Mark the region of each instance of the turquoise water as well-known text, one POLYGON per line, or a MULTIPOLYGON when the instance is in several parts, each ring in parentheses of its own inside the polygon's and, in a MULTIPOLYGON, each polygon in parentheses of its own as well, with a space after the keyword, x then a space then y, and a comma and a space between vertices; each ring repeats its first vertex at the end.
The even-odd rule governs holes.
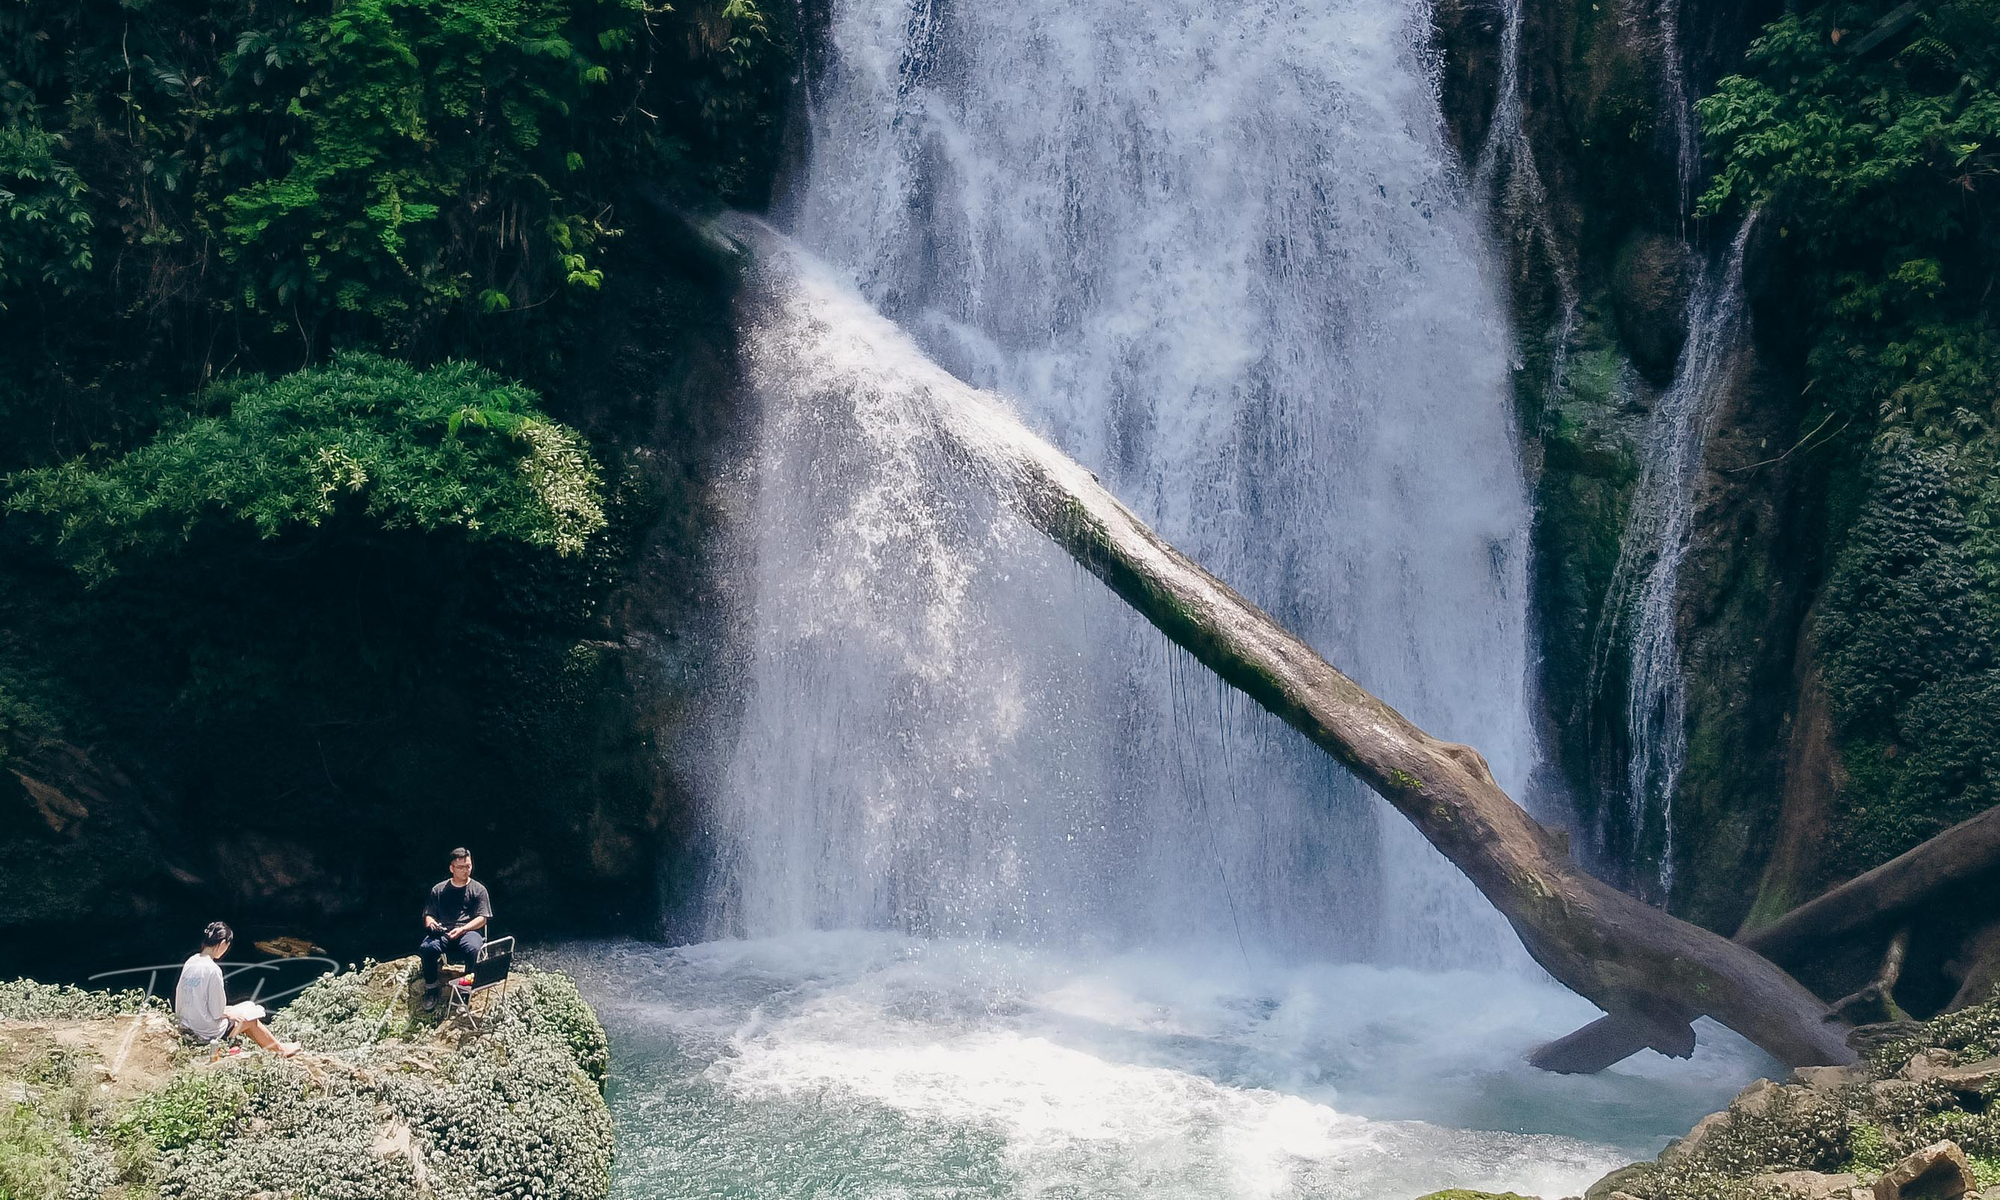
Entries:
POLYGON ((1533 1071, 1520 1060, 1526 1049, 1595 1015, 1589 1004, 1541 979, 1508 972, 1430 972, 1356 965, 1254 963, 1233 946, 1103 955, 843 931, 670 948, 640 943, 571 943, 544 957, 576 975, 612 1034, 615 1079, 609 1096, 619 1132, 616 1197, 1078 1197, 1413 1197, 1441 1187, 1510 1189, 1552 1197, 1574 1195, 1613 1167, 1650 1154, 1773 1064, 1728 1032, 1705 1024, 1696 1058, 1678 1063, 1648 1053, 1600 1076, 1568 1078, 1533 1071))

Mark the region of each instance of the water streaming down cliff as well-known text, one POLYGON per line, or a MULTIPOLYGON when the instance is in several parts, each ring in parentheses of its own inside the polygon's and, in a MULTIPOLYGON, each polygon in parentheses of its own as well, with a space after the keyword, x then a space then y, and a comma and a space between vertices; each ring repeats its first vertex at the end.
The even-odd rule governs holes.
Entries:
MULTIPOLYGON (((812 85, 812 158, 788 216, 798 238, 857 280, 865 296, 959 378, 999 390, 1158 528, 1432 731, 1476 743, 1517 789, 1537 754, 1527 717, 1526 507, 1508 401, 1504 319, 1484 272, 1474 208, 1448 154, 1427 66, 1425 6, 1376 0, 1322 6, 1104 3, 953 6, 864 0, 832 6, 825 75, 812 85)), ((749 333, 765 413, 741 552, 752 561, 750 692, 719 805, 718 929, 754 933, 842 926, 1123 944, 1208 940, 1297 954, 1458 965, 1513 957, 1512 939, 1480 897, 1394 814, 1174 650, 1097 586, 963 487, 923 438, 924 414, 888 383, 859 398, 821 396, 807 340, 753 317, 749 333), (766 338, 787 342, 781 360, 754 349, 766 338)))
POLYGON ((1610 618, 1600 636, 1599 659, 1622 636, 1628 642, 1629 660, 1625 706, 1628 733, 1626 795, 1634 842, 1656 852, 1658 898, 1670 897, 1674 881, 1674 799, 1687 755, 1686 684, 1682 671, 1678 609, 1681 568, 1690 546, 1704 452, 1749 323, 1742 268, 1754 217, 1739 229, 1727 251, 1705 268, 1691 290, 1686 311, 1687 334, 1670 388, 1659 398, 1650 417, 1639 477, 1606 608, 1610 618))
POLYGON ((1541 385, 1547 395, 1558 395, 1565 385, 1580 301, 1575 267, 1554 223, 1549 196, 1526 125, 1526 102, 1523 89, 1523 40, 1527 0, 1506 0, 1502 8, 1495 97, 1487 130, 1473 163, 1474 196, 1486 207, 1498 236, 1510 240, 1516 271, 1527 271, 1533 263, 1546 273, 1552 289, 1553 312, 1545 333, 1547 366, 1541 385))

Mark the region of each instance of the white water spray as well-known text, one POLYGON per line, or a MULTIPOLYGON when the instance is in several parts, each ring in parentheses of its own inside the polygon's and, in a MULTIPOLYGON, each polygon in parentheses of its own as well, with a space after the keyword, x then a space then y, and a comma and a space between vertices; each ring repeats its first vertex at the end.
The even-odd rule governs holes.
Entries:
POLYGON ((1449 157, 1426 63, 1427 9, 1395 0, 1353 0, 1321 7, 1120 1, 950 6, 857 0, 833 6, 827 73, 813 88, 813 154, 789 216, 799 238, 859 282, 866 299, 913 334, 923 351, 880 336, 857 349, 867 308, 829 293, 814 315, 752 313, 746 333, 765 414, 741 552, 755 563, 749 697, 720 802, 722 930, 766 934, 816 925, 1144 945, 1210 935, 1277 952, 1444 965, 1516 958, 1511 937, 1477 893, 1401 820, 1306 745, 1190 663, 1108 594, 962 484, 925 436, 922 399, 902 389, 924 354, 967 381, 997 389, 1161 531, 1434 733, 1480 745, 1503 783, 1520 788, 1537 757, 1527 713, 1527 516, 1509 400, 1504 320, 1483 266, 1476 211, 1449 157), (836 358, 857 352, 895 369, 869 387, 828 394, 836 358))

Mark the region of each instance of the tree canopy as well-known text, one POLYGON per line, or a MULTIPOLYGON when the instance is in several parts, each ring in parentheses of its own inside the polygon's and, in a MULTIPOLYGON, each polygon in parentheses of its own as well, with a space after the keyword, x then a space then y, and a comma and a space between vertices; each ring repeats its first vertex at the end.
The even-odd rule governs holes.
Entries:
POLYGON ((380 356, 345 352, 326 366, 271 379, 231 380, 200 399, 200 410, 171 421, 150 441, 98 463, 82 457, 18 475, 6 503, 11 511, 47 518, 59 554, 91 579, 105 579, 127 557, 171 551, 207 522, 246 521, 264 539, 318 525, 347 503, 383 529, 459 530, 472 539, 503 538, 573 556, 605 523, 600 468, 577 433, 544 417, 530 392, 471 364, 450 363, 425 371, 380 356))

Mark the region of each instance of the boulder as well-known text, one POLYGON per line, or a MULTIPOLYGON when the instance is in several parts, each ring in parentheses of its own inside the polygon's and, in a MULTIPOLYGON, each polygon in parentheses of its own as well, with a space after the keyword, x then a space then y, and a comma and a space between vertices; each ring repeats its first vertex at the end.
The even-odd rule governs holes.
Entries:
POLYGON ((1960 1094, 1982 1094, 2000 1083, 2000 1057, 1992 1057, 1962 1066, 1948 1067, 1934 1071, 1932 1078, 1960 1094))
MULTIPOLYGON (((1637 1200, 1633 1193, 1625 1189, 1629 1186, 1638 1186, 1648 1173, 1646 1164, 1635 1163, 1615 1170, 1590 1186, 1586 1191, 1583 1200, 1637 1200)), ((1660 1156, 1663 1162, 1666 1158, 1666 1151, 1660 1156)))
POLYGON ((1966 1156, 1955 1142, 1941 1141, 1916 1151, 1884 1173, 1874 1185, 1874 1200, 1956 1200, 1973 1189, 1975 1184, 1966 1156))
POLYGON ((1868 1081, 1869 1077, 1865 1070, 1857 1066, 1835 1067, 1803 1067, 1796 1070, 1791 1077, 1793 1083, 1803 1086, 1816 1093, 1824 1094, 1833 1092, 1845 1087, 1868 1081))
MULTIPOLYGON (((1664 1164, 1671 1164, 1687 1158, 1696 1153, 1710 1136, 1730 1121, 1730 1111, 1709 1114, 1697 1123, 1688 1134, 1671 1142, 1658 1154, 1657 1161, 1664 1164)), ((1586 1200, 1599 1200, 1594 1191, 1586 1194, 1586 1200)))
POLYGON ((1728 1111, 1754 1117, 1761 1117, 1767 1114, 1770 1106, 1783 1092, 1782 1087, 1767 1079, 1758 1079, 1742 1090, 1729 1106, 1728 1111))
POLYGON ((1857 1177, 1849 1173, 1829 1174, 1808 1170, 1794 1170, 1760 1174, 1752 1177, 1750 1182, 1755 1190, 1773 1192, 1799 1200, 1847 1200, 1848 1194, 1860 1184, 1857 1177))
POLYGON ((1693 275, 1689 251, 1679 238, 1650 231, 1630 235, 1616 253, 1611 279, 1611 300, 1620 338, 1635 367, 1650 380, 1660 384, 1671 382, 1686 335, 1687 303, 1693 275))

